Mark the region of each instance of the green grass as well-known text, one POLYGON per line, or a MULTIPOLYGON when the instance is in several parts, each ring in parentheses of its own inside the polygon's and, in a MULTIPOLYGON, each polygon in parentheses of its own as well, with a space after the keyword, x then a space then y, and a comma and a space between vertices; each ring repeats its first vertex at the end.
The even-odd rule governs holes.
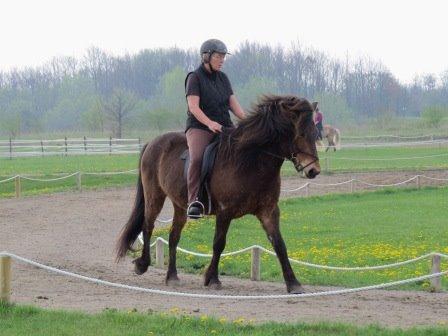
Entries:
MULTIPOLYGON (((397 158, 448 154, 447 146, 440 148, 436 147, 426 148, 379 148, 357 149, 345 149, 335 152, 319 153, 321 166, 324 173, 343 172, 395 170, 448 169, 448 155, 414 160, 393 160, 397 158), (359 161, 345 160, 345 158, 390 158, 390 161, 359 161)), ((6 159, 0 157, 0 181, 17 174, 26 175, 47 179, 59 177, 64 173, 72 173, 77 171, 88 172, 112 172, 125 171, 137 168, 138 164, 138 154, 130 155, 60 156, 6 159)), ((56 182, 40 182, 22 181, 22 188, 23 194, 27 195, 68 190, 74 190, 76 186, 76 177, 56 182)), ((136 174, 126 174, 115 176, 83 176, 82 182, 83 188, 102 188, 116 186, 125 186, 134 185, 136 180, 136 174)), ((0 183, 0 197, 14 197, 14 182, 0 183)), ((291 163, 285 162, 281 173, 285 176, 293 176, 298 175, 291 163)))
MULTIPOLYGON (((139 155, 103 155, 81 156, 61 156, 26 158, 17 158, 12 160, 6 159, 0 159, 0 180, 10 177, 17 174, 24 175, 41 179, 49 179, 61 177, 61 174, 66 174, 79 171, 92 173, 129 171, 137 168, 139 155)), ((21 188, 23 194, 28 195, 69 190, 75 190, 77 186, 76 181, 76 176, 67 179, 51 182, 38 182, 21 180, 21 188)), ((82 187, 87 189, 92 188, 105 188, 110 187, 135 185, 137 174, 129 174, 104 176, 96 176, 82 175, 82 187)), ((0 197, 10 197, 15 195, 15 190, 14 181, 0 183, 0 197)))
MULTIPOLYGON (((281 229, 290 257, 318 264, 338 266, 372 266, 392 263, 409 259, 434 251, 448 254, 448 187, 443 188, 434 188, 398 190, 386 190, 375 192, 292 199, 280 201, 281 215, 281 229)), ((374 271, 328 271, 292 264, 297 276, 304 284, 356 287, 416 277, 430 273, 431 259, 418 262, 400 267, 374 271)), ((273 250, 256 218, 252 216, 246 216, 232 222, 228 233, 226 251, 233 251, 257 244, 273 250)), ((214 230, 214 218, 206 218, 198 221, 188 222, 179 245, 189 250, 212 254, 212 245, 214 230)), ((250 252, 240 255, 223 257, 220 264, 220 273, 246 278, 250 277, 250 252)), ((262 253, 261 260, 261 276, 263 280, 283 281, 277 258, 262 253)), ((178 263, 186 272, 203 273, 210 259, 196 257, 178 252, 178 263)), ((400 288, 430 290, 429 279, 400 288)), ((155 233, 167 239, 169 230, 163 229, 155 233)), ((442 270, 448 270, 448 260, 442 259, 442 270)), ((448 280, 446 276, 442 280, 442 287, 448 289, 448 280)))
POLYGON ((428 328, 415 328, 406 330, 385 328, 373 325, 365 327, 359 327, 347 324, 335 323, 315 323, 311 324, 301 323, 294 324, 282 323, 268 323, 257 325, 241 319, 233 321, 223 321, 203 316, 199 318, 183 315, 173 315, 137 312, 133 310, 127 312, 111 310, 107 310, 101 313, 89 315, 85 313, 56 310, 47 310, 26 306, 0 304, 0 318, 1 322, 0 335, 12 335, 16 336, 41 335, 49 336, 54 335, 112 336, 117 335, 137 336, 164 335, 230 335, 311 335, 315 336, 326 335, 360 335, 399 336, 430 335, 437 336, 447 335, 448 329, 444 325, 428 328))

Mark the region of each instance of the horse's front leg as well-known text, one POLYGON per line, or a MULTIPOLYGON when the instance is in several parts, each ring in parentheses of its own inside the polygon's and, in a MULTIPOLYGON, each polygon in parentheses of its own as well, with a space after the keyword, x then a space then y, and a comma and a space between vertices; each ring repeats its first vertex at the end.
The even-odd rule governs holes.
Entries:
POLYGON ((213 256, 209 266, 205 274, 204 285, 216 289, 221 289, 221 283, 218 276, 218 266, 221 254, 225 247, 226 241, 226 237, 231 220, 232 219, 228 217, 223 215, 218 214, 216 220, 215 233, 213 247, 213 256))
POLYGON ((299 294, 303 293, 304 291, 301 285, 295 276, 289 261, 285 244, 280 232, 279 225, 279 220, 280 212, 277 204, 274 209, 268 210, 264 210, 259 214, 257 214, 258 219, 260 220, 267 235, 272 244, 281 265, 284 278, 288 293, 299 294))
POLYGON ((166 285, 175 285, 179 283, 179 279, 177 275, 176 260, 176 252, 177 246, 181 236, 181 232, 186 222, 187 218, 185 209, 182 208, 174 204, 174 215, 173 222, 170 233, 169 238, 169 260, 168 269, 166 277, 166 285))

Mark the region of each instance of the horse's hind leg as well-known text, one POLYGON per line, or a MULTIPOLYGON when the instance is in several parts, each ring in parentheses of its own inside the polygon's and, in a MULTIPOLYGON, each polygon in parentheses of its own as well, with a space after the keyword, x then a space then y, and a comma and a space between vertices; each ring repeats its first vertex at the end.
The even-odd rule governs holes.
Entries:
POLYGON ((148 267, 151 263, 150 254, 150 240, 154 227, 154 223, 162 209, 166 196, 161 190, 157 194, 150 198, 145 195, 145 219, 143 225, 142 231, 143 239, 143 244, 142 255, 138 258, 133 261, 135 265, 134 266, 135 273, 141 275, 147 271, 148 267))
POLYGON ((168 269, 166 277, 166 284, 171 285, 178 283, 179 279, 177 275, 176 260, 176 251, 179 240, 180 240, 181 232, 187 220, 186 211, 182 208, 174 204, 174 214, 172 226, 170 231, 169 240, 169 260, 168 269))
POLYGON ((213 256, 209 266, 205 274, 204 285, 216 289, 221 289, 221 283, 218 276, 218 267, 219 261, 221 254, 225 247, 226 241, 226 237, 231 220, 229 217, 218 214, 216 218, 215 234, 214 238, 213 249, 213 256))

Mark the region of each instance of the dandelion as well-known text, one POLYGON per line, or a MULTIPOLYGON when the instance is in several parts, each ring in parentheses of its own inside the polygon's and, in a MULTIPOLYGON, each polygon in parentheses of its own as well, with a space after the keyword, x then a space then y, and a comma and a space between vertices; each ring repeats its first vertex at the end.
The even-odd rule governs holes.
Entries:
POLYGON ((246 320, 242 317, 239 318, 234 320, 233 323, 239 325, 243 324, 245 321, 246 320))
POLYGON ((169 310, 169 311, 174 314, 178 313, 180 310, 178 307, 174 307, 169 310))

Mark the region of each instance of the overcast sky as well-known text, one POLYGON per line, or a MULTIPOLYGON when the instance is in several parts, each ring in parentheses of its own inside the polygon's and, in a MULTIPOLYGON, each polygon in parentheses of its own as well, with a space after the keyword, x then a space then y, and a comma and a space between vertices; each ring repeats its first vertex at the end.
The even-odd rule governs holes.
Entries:
POLYGON ((96 46, 118 55, 137 52, 142 49, 149 48, 177 46, 183 48, 198 48, 203 40, 210 38, 222 39, 233 50, 244 40, 255 41, 288 47, 294 42, 323 51, 333 57, 344 58, 347 54, 352 57, 367 56, 382 62, 401 82, 409 82, 415 74, 428 73, 438 74, 448 69, 448 48, 447 44, 448 20, 448 6, 446 1, 427 0, 423 1, 385 0, 324 0, 293 1, 285 0, 259 1, 229 0, 184 0, 180 1, 168 0, 143 1, 87 0, 8 0, 2 1, 0 23, 0 70, 8 70, 14 67, 34 66, 43 64, 54 56, 69 56, 82 57, 89 46, 96 46))

